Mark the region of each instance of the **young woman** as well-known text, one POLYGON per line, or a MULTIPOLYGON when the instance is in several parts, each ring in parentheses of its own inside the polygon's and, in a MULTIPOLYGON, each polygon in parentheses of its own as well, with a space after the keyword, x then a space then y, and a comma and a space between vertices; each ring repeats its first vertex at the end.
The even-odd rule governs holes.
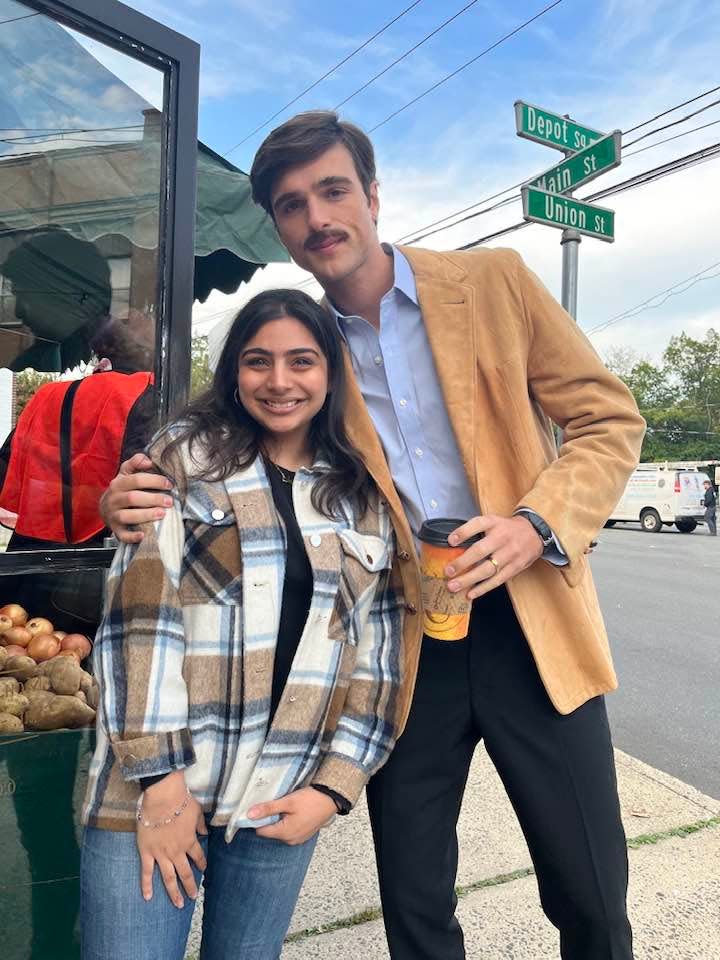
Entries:
POLYGON ((145 525, 141 542, 119 548, 110 576, 106 612, 95 643, 95 669, 102 687, 97 743, 84 810, 81 901, 84 960, 182 960, 198 887, 204 873, 203 960, 276 960, 321 826, 353 806, 366 781, 385 761, 395 741, 403 601, 389 517, 343 427, 345 376, 339 335, 331 317, 304 293, 282 289, 259 294, 241 310, 230 331, 211 388, 155 439, 149 455, 173 483, 173 506, 164 519, 145 525))

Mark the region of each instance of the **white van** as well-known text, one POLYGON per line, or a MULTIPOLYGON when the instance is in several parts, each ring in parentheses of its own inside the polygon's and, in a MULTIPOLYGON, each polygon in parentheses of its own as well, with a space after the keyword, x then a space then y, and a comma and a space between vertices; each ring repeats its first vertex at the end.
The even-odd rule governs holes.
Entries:
POLYGON ((675 469, 641 464, 632 474, 620 501, 605 525, 611 526, 618 522, 639 522, 645 532, 659 532, 663 524, 669 526, 674 524, 681 533, 689 533, 694 531, 698 523, 704 519, 704 490, 703 483, 708 477, 706 473, 692 469, 675 469))

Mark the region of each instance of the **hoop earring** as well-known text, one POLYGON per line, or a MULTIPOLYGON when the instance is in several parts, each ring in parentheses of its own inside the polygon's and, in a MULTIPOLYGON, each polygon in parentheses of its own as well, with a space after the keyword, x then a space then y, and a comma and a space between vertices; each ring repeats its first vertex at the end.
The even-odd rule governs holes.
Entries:
POLYGON ((239 397, 238 388, 236 387, 233 395, 234 401, 237 406, 242 406, 241 402, 239 397))

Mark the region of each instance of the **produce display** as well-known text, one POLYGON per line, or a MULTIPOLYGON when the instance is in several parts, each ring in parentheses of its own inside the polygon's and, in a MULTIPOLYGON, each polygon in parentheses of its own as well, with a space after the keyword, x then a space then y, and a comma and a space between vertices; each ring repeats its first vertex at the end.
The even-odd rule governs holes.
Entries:
POLYGON ((52 622, 43 617, 30 617, 20 605, 11 603, 0 608, 0 734, 37 730, 42 731, 89 726, 95 721, 99 692, 95 679, 80 665, 91 653, 92 645, 87 636, 55 631, 52 622))

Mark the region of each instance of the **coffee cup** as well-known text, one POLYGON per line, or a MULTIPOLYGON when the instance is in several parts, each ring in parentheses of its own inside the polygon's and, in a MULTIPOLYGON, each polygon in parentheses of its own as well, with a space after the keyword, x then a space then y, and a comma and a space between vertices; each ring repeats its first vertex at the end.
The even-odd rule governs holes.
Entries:
POLYGON ((431 638, 450 641, 464 639, 469 631, 470 616, 472 603, 467 599, 465 590, 455 594, 448 591, 445 567, 464 552, 471 544, 480 540, 483 534, 477 534, 455 547, 449 545, 448 536, 466 521, 458 519, 439 518, 423 522, 418 537, 421 543, 420 560, 424 616, 423 623, 424 633, 431 638))

